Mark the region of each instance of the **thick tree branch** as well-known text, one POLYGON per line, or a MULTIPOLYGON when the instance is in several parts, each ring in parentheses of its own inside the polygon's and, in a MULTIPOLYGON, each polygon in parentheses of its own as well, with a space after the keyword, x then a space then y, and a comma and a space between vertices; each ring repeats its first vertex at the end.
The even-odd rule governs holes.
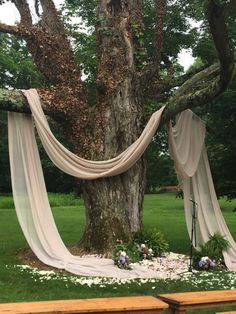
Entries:
POLYGON ((4 23, 0 23, 0 32, 5 33, 13 34, 14 35, 21 35, 21 31, 20 31, 19 27, 5 24, 4 23))
MULTIPOLYGON (((31 114, 31 111, 27 101, 25 97, 21 91, 19 90, 13 90, 1 89, 0 87, 0 111, 7 111, 21 113, 27 114, 31 114)), ((49 116, 56 121, 62 124, 65 119, 65 115, 58 110, 55 109, 42 102, 42 106, 44 113, 48 116, 49 116)))
POLYGON ((30 109, 22 93, 18 90, 12 90, 0 89, 0 110, 3 111, 10 111, 22 113, 30 113, 30 109))
MULTIPOLYGON (((226 24, 225 19, 224 11, 224 7, 219 5, 213 0, 206 0, 205 5, 206 14, 209 23, 210 29, 219 58, 220 64, 220 74, 218 79, 213 80, 213 82, 206 87, 198 91, 192 92, 186 95, 183 95, 186 90, 190 90, 187 83, 183 86, 182 90, 178 91, 179 97, 173 97, 169 102, 164 113, 163 118, 163 123, 174 115, 183 110, 208 103, 215 99, 225 91, 229 84, 232 78, 234 69, 234 55, 230 48, 228 33, 226 24)), ((201 76, 193 78, 192 83, 201 76)))
POLYGON ((185 81, 183 85, 181 85, 177 91, 174 94, 172 101, 177 98, 184 95, 192 89, 193 89, 195 84, 200 81, 202 81, 213 75, 216 77, 218 75, 219 75, 220 68, 220 64, 218 63, 216 63, 201 71, 192 76, 191 78, 185 81))
MULTIPOLYGON (((31 114, 31 111, 27 101, 23 94, 20 90, 9 90, 0 88, 0 111, 8 111, 20 113, 31 114)), ((45 113, 45 114, 50 115, 53 113, 43 104, 42 105, 43 109, 45 113)))
MULTIPOLYGON (((220 72, 220 64, 215 64, 204 70, 198 73, 188 80, 178 89, 172 98, 168 102, 162 118, 162 124, 166 123, 167 121, 180 112, 184 110, 189 109, 196 107, 200 105, 202 106, 217 98, 223 93, 225 89, 222 89, 222 85, 220 82, 220 76, 218 75, 220 72), (190 92, 198 81, 206 79, 210 76, 215 76, 216 74, 218 76, 212 78, 212 79, 208 86, 200 90, 190 92)), ((234 53, 234 60, 236 60, 236 53, 234 53)))
MULTIPOLYGON (((219 75, 220 67, 219 63, 217 63, 196 73, 186 73, 180 76, 176 77, 172 77, 172 74, 168 76, 168 79, 155 82, 155 81, 151 84, 151 88, 149 90, 149 84, 145 91, 145 95, 144 100, 148 99, 154 102, 165 102, 169 97, 166 93, 172 89, 179 87, 175 93, 174 92, 173 98, 177 98, 183 94, 185 94, 194 88, 194 86, 198 81, 207 79, 211 76, 215 76, 219 75)), ((145 106, 145 101, 144 104, 145 106)))
POLYGON ((12 2, 14 3, 20 14, 21 18, 21 23, 26 26, 32 26, 32 17, 30 11, 29 6, 26 0, 13 0, 12 2))
POLYGON ((219 58, 220 63, 221 67, 220 72, 220 79, 219 83, 222 89, 225 89, 232 77, 233 59, 233 53, 230 49, 229 39, 228 32, 225 20, 224 8, 212 0, 208 0, 205 2, 206 10, 206 15, 208 19, 210 29, 219 58))
MULTIPOLYGON (((223 93, 225 89, 222 88, 222 84, 220 82, 220 77, 214 78, 208 86, 202 89, 197 91, 189 92, 189 91, 198 80, 200 80, 200 74, 195 77, 187 81, 182 90, 181 86, 181 91, 177 91, 176 95, 170 99, 163 114, 161 124, 164 124, 173 117, 180 112, 184 110, 189 109, 196 107, 200 105, 202 106, 210 102, 218 97, 223 93), (187 95, 184 93, 188 91, 187 95)), ((219 71, 219 67, 214 70, 214 66, 212 66, 212 73, 219 71)))
POLYGON ((161 124, 164 124, 173 117, 180 112, 184 110, 193 108, 202 105, 202 106, 208 103, 219 96, 222 91, 220 87, 219 80, 216 79, 208 86, 198 91, 193 92, 188 94, 184 96, 182 95, 177 98, 174 98, 169 101, 163 114, 161 124))
POLYGON ((155 26, 156 24, 155 33, 155 38, 154 43, 155 41, 154 50, 154 59, 153 61, 155 66, 154 67, 155 71, 158 77, 159 73, 160 65, 162 57, 163 39, 163 34, 164 20, 166 12, 166 0, 157 0, 155 1, 156 11, 156 19, 155 26))

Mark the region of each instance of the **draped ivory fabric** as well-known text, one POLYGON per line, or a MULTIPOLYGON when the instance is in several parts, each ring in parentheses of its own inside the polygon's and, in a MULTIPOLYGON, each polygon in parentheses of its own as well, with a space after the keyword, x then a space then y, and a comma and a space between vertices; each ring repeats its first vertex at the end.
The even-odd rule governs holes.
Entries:
POLYGON ((186 110, 180 114, 174 127, 170 124, 169 131, 169 147, 171 156, 174 161, 176 170, 182 182, 184 194, 184 200, 185 214, 189 236, 191 235, 192 218, 193 210, 191 199, 196 202, 197 219, 196 220, 196 245, 197 247, 207 241, 211 235, 217 232, 221 233, 230 242, 230 248, 227 252, 223 252, 225 263, 229 270, 236 271, 236 244, 229 231, 219 206, 214 187, 205 146, 204 142, 205 136, 205 126, 201 119, 195 115, 192 111, 186 110))
MULTIPOLYGON (((60 269, 64 269, 74 274, 90 276, 101 276, 123 278, 156 277, 157 273, 144 266, 136 265, 132 271, 119 269, 114 263, 113 259, 89 258, 82 258, 74 256, 68 251, 61 238, 56 227, 48 200, 39 154, 34 134, 33 121, 31 116, 22 114, 13 113, 9 113, 8 118, 9 140, 9 148, 13 195, 18 219, 26 239, 29 245, 35 254, 43 263, 60 269)), ((138 140, 123 153, 114 159, 102 162, 92 162, 78 157, 71 153, 58 142, 52 134, 41 109, 38 97, 34 90, 25 92, 29 101, 35 120, 38 131, 42 139, 45 148, 57 165, 68 173, 86 179, 118 174, 125 171, 135 163, 145 149, 156 130, 158 126, 163 108, 153 115, 153 117, 138 140)))
MULTIPOLYGON (((137 265, 132 271, 122 270, 116 267, 111 259, 89 258, 81 258, 74 256, 69 252, 61 239, 54 221, 48 200, 38 151, 34 135, 32 116, 13 113, 9 113, 9 147, 13 195, 18 218, 25 236, 31 248, 39 259, 45 264, 68 271, 75 274, 91 276, 101 276, 122 278, 157 277, 156 272, 137 265)), ((205 127, 201 120, 190 111, 186 111, 181 114, 175 127, 170 127, 169 139, 172 154, 178 172, 183 178, 185 201, 185 210, 188 229, 190 233, 191 215, 189 208, 189 200, 192 195, 198 204, 197 235, 198 245, 206 241, 211 233, 218 231, 226 235, 231 245, 230 250, 224 254, 227 267, 236 271, 236 255, 235 244, 226 226, 215 195, 204 143, 205 127)), ((163 108, 153 114, 142 134, 133 144, 117 157, 106 161, 89 161, 75 155, 70 152, 58 142, 51 132, 42 110, 39 98, 36 90, 23 91, 28 100, 37 129, 45 149, 52 160, 61 170, 74 176, 85 179, 93 179, 116 175, 129 169, 140 157, 150 142, 158 127, 163 108)))
POLYGON ((129 147, 115 158, 104 161, 94 161, 83 159, 72 153, 61 144, 54 136, 51 131, 46 118, 43 112, 37 90, 33 89, 25 90, 23 92, 27 99, 35 122, 36 127, 43 145, 48 155, 54 164, 60 169, 66 173, 81 179, 94 179, 111 176, 114 176, 124 172, 134 165, 144 152, 155 134, 160 122, 161 117, 164 107, 154 113, 151 117, 139 138, 129 147))

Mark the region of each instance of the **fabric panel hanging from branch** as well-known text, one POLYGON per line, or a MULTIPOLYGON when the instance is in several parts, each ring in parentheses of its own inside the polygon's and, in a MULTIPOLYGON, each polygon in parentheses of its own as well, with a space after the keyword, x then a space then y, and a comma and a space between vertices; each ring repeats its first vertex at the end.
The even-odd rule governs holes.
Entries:
POLYGON ((226 224, 217 199, 212 178, 206 150, 205 143, 205 125, 202 120, 198 117, 190 110, 186 110, 180 114, 174 127, 170 123, 169 130, 169 148, 171 156, 174 162, 177 173, 183 187, 185 214, 189 237, 191 234, 191 226, 193 210, 191 199, 196 202, 197 215, 196 224, 196 242, 198 247, 208 241, 210 236, 217 232, 223 235, 229 242, 230 248, 227 252, 223 252, 225 263, 229 270, 236 271, 236 244, 226 224))

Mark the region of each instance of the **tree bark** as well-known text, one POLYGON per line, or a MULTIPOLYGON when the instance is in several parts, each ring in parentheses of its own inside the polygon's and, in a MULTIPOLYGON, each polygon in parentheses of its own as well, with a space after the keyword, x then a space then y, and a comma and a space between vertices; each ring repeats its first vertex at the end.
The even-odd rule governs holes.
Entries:
MULTIPOLYGON (((98 102, 100 110, 103 114, 105 125, 102 142, 95 158, 109 159, 122 152, 134 142, 140 134, 142 129, 142 115, 139 98, 135 91, 136 66, 134 56, 135 45, 131 22, 136 18, 136 24, 141 26, 140 15, 140 1, 101 1, 98 7, 98 17, 101 22, 97 27, 97 37, 99 62, 98 67, 98 102), (133 12, 132 17, 129 12, 133 12)), ((86 250, 90 250, 111 252, 117 240, 129 241, 133 232, 137 232, 142 227, 142 209, 145 186, 145 158, 143 157, 133 168, 121 175, 104 179, 84 182, 84 196, 86 207, 86 225, 81 244, 86 250)))
POLYGON ((82 239, 80 243, 86 251, 107 252, 111 253, 117 240, 127 241, 131 240, 132 232, 137 232, 142 226, 142 210, 145 182, 145 167, 143 157, 134 167, 125 173, 118 176, 105 179, 94 180, 84 184, 84 191, 86 210, 86 228, 82 239))
MULTIPOLYGON (((145 159, 143 156, 129 171, 119 176, 84 182, 84 196, 86 207, 86 228, 81 243, 84 248, 88 250, 90 249, 98 251, 111 251, 117 239, 125 241, 130 240, 133 232, 137 232, 142 226, 142 208, 145 185, 145 176, 146 172, 145 159)), ((137 107, 135 98, 132 95, 132 86, 128 80, 117 89, 116 96, 111 99, 111 106, 107 107, 106 114, 106 133, 104 137, 104 149, 102 154, 106 160, 113 157, 123 151, 137 139, 141 132, 141 118, 140 109, 137 107)))

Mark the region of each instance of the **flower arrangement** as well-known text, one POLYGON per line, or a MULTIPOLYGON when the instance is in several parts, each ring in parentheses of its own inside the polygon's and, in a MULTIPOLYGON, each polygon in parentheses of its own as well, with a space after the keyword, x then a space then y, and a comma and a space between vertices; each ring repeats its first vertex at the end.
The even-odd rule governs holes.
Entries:
POLYGON ((155 257, 163 255, 163 253, 167 251, 168 247, 168 244, 161 233, 155 229, 153 232, 149 232, 141 231, 135 234, 134 235, 132 241, 125 243, 121 240, 117 240, 117 243, 114 249, 113 258, 114 262, 119 268, 128 269, 132 269, 130 264, 140 262, 143 260, 151 260, 155 257))
MULTIPOLYGON (((144 253, 143 257, 147 258, 147 256, 151 257, 152 254, 152 257, 161 256, 163 253, 168 251, 168 244, 163 235, 160 231, 159 231, 155 229, 151 231, 149 231, 143 230, 138 232, 134 235, 133 242, 139 245, 140 246, 142 246, 141 251, 143 251, 143 254, 141 254, 141 258, 144 253), (152 250, 148 254, 148 249, 152 250)), ((140 253, 140 248, 139 251, 140 253)))
POLYGON ((119 268, 126 269, 131 269, 130 265, 128 264, 130 264, 129 257, 125 251, 121 251, 121 250, 116 253, 115 263, 119 268))
POLYGON ((200 269, 208 270, 211 269, 220 269, 225 268, 224 260, 222 252, 227 251, 229 247, 229 243, 227 239, 225 239, 225 236, 218 233, 218 232, 208 237, 210 238, 209 239, 205 244, 201 245, 200 244, 200 249, 199 251, 195 250, 194 253, 193 263, 195 268, 200 269))
POLYGON ((140 245, 138 245, 138 251, 141 258, 142 259, 147 259, 151 260, 153 258, 154 254, 152 248, 150 248, 146 245, 144 243, 140 245))
POLYGON ((211 268, 212 268, 216 266, 216 262, 215 261, 210 259, 208 256, 203 256, 200 260, 198 264, 198 265, 201 269, 208 270, 211 268))

